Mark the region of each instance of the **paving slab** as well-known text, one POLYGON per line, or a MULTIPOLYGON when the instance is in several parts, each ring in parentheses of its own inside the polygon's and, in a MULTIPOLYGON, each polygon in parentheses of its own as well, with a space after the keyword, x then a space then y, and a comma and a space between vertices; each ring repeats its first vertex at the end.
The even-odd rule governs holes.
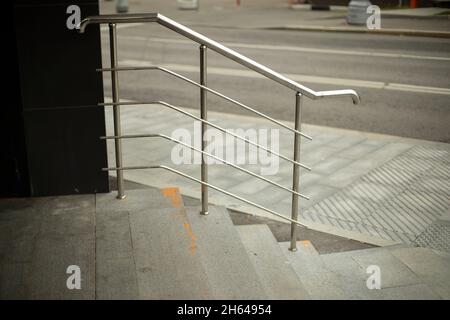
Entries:
MULTIPOLYGON (((397 251, 408 254, 418 249, 428 250, 430 249, 407 247, 404 245, 396 245, 387 247, 357 250, 338 253, 333 253, 320 255, 324 267, 334 275, 336 283, 345 294, 348 299, 368 300, 401 299, 442 299, 443 286, 437 286, 435 282, 426 277, 421 276, 412 269, 393 253, 397 251), (381 289, 369 289, 366 284, 367 280, 370 275, 367 271, 368 266, 379 266, 381 273, 381 289)), ((445 283, 446 275, 441 274, 433 280, 439 278, 445 283)), ((434 259, 441 256, 434 253, 429 253, 434 259)), ((302 277, 309 276, 304 271, 302 277)), ((435 261, 430 263, 434 265, 435 261)), ((436 271, 440 268, 438 265, 436 271)))
POLYGON ((33 269, 31 263, 22 263, 2 263, 0 266, 0 299, 5 300, 21 300, 30 299, 30 285, 29 281, 30 277, 33 273, 33 269))
POLYGON ((438 300, 442 298, 432 290, 429 285, 421 284, 416 285, 411 285, 399 287, 394 287, 378 290, 374 292, 379 300, 438 300))
POLYGON ((41 239, 37 241, 35 251, 35 258, 31 264, 32 272, 25 279, 30 288, 28 299, 95 299, 95 239, 92 234, 91 236, 69 236, 63 239, 41 239), (68 289, 66 282, 70 275, 66 273, 67 268, 72 265, 80 267, 81 281, 81 289, 68 289))
MULTIPOLYGON (((390 252, 386 250, 374 249, 372 250, 367 250, 358 254, 353 255, 352 259, 358 263, 362 270, 367 270, 368 266, 374 265, 379 266, 381 273, 381 288, 383 289, 393 287, 398 287, 421 284, 424 282, 416 275, 404 264, 390 252)), ((365 274, 365 278, 367 278, 367 274, 365 274)))
POLYGON ((133 190, 133 192, 125 192, 126 198, 119 200, 116 198, 117 194, 113 192, 110 193, 96 194, 96 211, 100 214, 104 212, 119 211, 127 211, 140 210, 143 208, 155 208, 171 206, 170 200, 162 196, 161 190, 152 188, 154 189, 147 189, 133 190))
MULTIPOLYGON (((359 265, 352 257, 353 251, 341 253, 320 255, 322 260, 327 269, 335 275, 339 281, 341 290, 343 290, 349 299, 355 300, 368 299, 375 299, 377 298, 374 290, 370 290, 367 288, 366 281, 369 275, 366 274, 366 269, 359 265)), ((366 251, 371 252, 376 249, 363 250, 366 251)), ((356 250, 355 252, 364 251, 362 250, 356 250)))
POLYGON ((437 294, 444 299, 450 299, 450 258, 434 253, 431 249, 425 248, 399 248, 391 251, 394 256, 396 257, 406 265, 417 275, 437 294))
POLYGON ((1 275, 0 294, 2 298, 39 299, 95 299, 95 293, 95 197, 91 195, 77 195, 73 196, 49 197, 26 199, 8 199, 0 201, 2 208, 0 215, 1 240, 0 251, 0 261, 1 275), (69 276, 66 272, 67 268, 72 265, 79 266, 81 274, 81 290, 67 288, 66 282, 69 276))
POLYGON ((96 266, 96 299, 101 300, 136 300, 140 298, 137 280, 137 275, 135 261, 131 258, 115 258, 102 261, 97 261, 96 266))
POLYGON ((129 216, 129 211, 112 211, 106 212, 98 211, 96 218, 96 277, 97 281, 96 290, 96 299, 137 299, 139 295, 137 284, 137 277, 133 249, 129 216))

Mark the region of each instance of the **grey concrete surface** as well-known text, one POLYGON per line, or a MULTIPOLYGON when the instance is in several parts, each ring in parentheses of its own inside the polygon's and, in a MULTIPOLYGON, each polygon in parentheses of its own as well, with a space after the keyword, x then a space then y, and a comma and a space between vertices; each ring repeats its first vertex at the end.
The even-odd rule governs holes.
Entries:
POLYGON ((285 298, 339 299, 450 299, 450 255, 445 252, 402 245, 326 254, 319 254, 310 241, 298 241, 298 252, 288 251, 288 243, 277 243, 265 224, 234 227, 227 211, 222 207, 211 206, 209 216, 200 216, 198 206, 184 208, 182 198, 176 189, 146 190, 128 190, 128 205, 132 210, 124 211, 120 200, 114 200, 114 193, 98 195, 99 202, 92 196, 77 195, 73 196, 23 199, 1 199, 0 204, 0 289, 1 299, 159 299, 224 298, 228 299, 285 298), (67 277, 66 268, 70 265, 79 265, 81 272, 81 290, 69 290, 66 286, 67 277), (366 284, 368 278, 367 267, 375 265, 380 268, 381 289, 369 290, 366 284), (157 199, 158 206, 151 206, 151 198, 157 199))
POLYGON ((288 242, 280 243, 280 247, 307 291, 310 295, 312 299, 339 300, 348 298, 348 296, 340 286, 339 280, 339 276, 326 268, 317 252, 309 241, 298 242, 298 249, 295 253, 288 250, 290 245, 288 242))
POLYGON ((95 277, 95 196, 91 195, 38 198, 32 198, 27 201, 20 199, 8 199, 0 201, 0 299, 91 299, 95 298, 95 290, 96 284, 95 277), (78 265, 82 271, 81 284, 82 290, 68 290, 66 284, 69 275, 65 272, 70 265, 78 265))
POLYGON ((287 264, 287 260, 281 251, 276 240, 270 230, 265 224, 260 225, 245 225, 237 226, 236 228, 249 256, 251 261, 269 299, 292 300, 301 300, 308 299, 309 295, 291 267, 287 264))
POLYGON ((448 256, 437 255, 436 253, 428 249, 422 248, 400 248, 392 251, 392 254, 395 256, 424 281, 430 284, 431 288, 444 299, 450 299, 450 268, 448 268, 449 258, 448 256))
MULTIPOLYGON (((447 283, 449 279, 447 271, 440 268, 448 265, 450 261, 429 249, 421 248, 401 247, 395 246, 391 247, 368 249, 320 255, 313 258, 305 253, 305 246, 299 243, 300 254, 289 252, 287 243, 280 243, 283 251, 291 262, 292 266, 314 299, 350 299, 363 300, 406 299, 410 300, 439 299, 448 299, 447 283), (370 274, 366 271, 369 266, 378 266, 380 271, 381 289, 369 289, 366 282, 370 274), (439 285, 431 275, 433 274, 442 281, 439 285), (426 256, 430 263, 418 261, 426 256), (432 266, 433 272, 426 266, 432 266), (425 272, 429 276, 424 276, 425 272)), ((308 244, 306 248, 312 246, 308 244)))
POLYGON ((192 231, 198 244, 198 251, 209 281, 211 288, 212 295, 217 299, 224 299, 228 300, 237 299, 269 299, 253 268, 244 246, 240 240, 237 232, 225 208, 211 206, 209 209, 209 215, 205 216, 199 215, 200 207, 186 207, 186 213, 189 219, 192 231))
POLYGON ((206 271, 201 261, 199 252, 190 232, 188 220, 184 208, 170 208, 166 209, 145 210, 131 214, 131 222, 132 237, 140 299, 209 299, 214 298, 209 283, 206 271))
MULTIPOLYGON (((400 242, 417 244, 431 247, 432 240, 440 238, 441 247, 445 247, 445 228, 438 228, 441 232, 430 232, 433 224, 447 214, 449 207, 448 196, 450 192, 448 181, 450 148, 447 144, 324 127, 305 124, 302 129, 313 137, 312 141, 303 140, 301 147, 301 161, 312 168, 311 172, 302 170, 300 175, 301 193, 308 195, 310 200, 300 199, 300 220, 312 229, 378 245, 386 245, 400 242), (415 241, 425 231, 430 239, 426 241, 415 241)), ((291 196, 286 192, 224 165, 212 164, 209 168, 210 182, 289 217, 291 206, 291 196)), ((170 136, 175 129, 185 129, 193 135, 194 125, 190 119, 167 111, 157 104, 135 107, 126 107, 122 109, 123 128, 126 133, 154 133, 154 127, 164 123, 176 124, 175 127, 160 127, 159 131, 170 136)), ((152 138, 124 140, 124 164, 131 166, 136 165, 167 164, 199 179, 199 166, 191 164, 174 165, 171 158, 173 143, 152 138)), ((198 184, 161 170, 125 171, 125 178, 144 184, 159 187, 178 184, 183 194, 199 198, 201 189, 198 184)), ((264 120, 218 112, 210 112, 210 120, 228 129, 237 128, 277 128, 264 120)), ((277 218, 266 212, 252 207, 213 190, 210 190, 210 201, 236 210, 271 218, 277 218)), ((278 173, 265 177, 289 188, 292 177, 292 166, 280 158, 278 173)), ((292 155, 292 137, 284 130, 280 130, 279 152, 287 156, 292 155)), ((111 112, 108 108, 106 116, 108 133, 112 135, 111 112)), ((112 141, 108 144, 110 166, 114 163, 112 141)), ((253 165, 243 165, 247 169, 261 174, 260 167, 253 165)), ((233 148, 232 141, 227 141, 225 151, 233 148)), ((249 159, 249 149, 245 155, 249 159)), ((285 122, 292 127, 293 123, 285 122)))

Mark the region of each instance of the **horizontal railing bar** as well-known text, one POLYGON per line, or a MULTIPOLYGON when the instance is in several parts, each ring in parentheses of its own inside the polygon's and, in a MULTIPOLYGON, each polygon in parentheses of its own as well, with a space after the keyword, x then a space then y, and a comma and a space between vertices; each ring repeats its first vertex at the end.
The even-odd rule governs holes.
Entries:
MULTIPOLYGON (((252 141, 234 133, 227 130, 219 126, 201 118, 194 115, 179 108, 163 101, 155 101, 150 104, 157 104, 162 105, 179 112, 194 119, 207 124, 225 133, 233 136, 239 139, 266 151, 287 161, 293 164, 299 165, 301 167, 311 172, 311 168, 303 164, 293 160, 287 157, 269 149, 262 146, 252 141)), ((107 104, 101 103, 100 106, 104 106, 107 104)))
POLYGON ((120 71, 143 70, 159 70, 167 73, 172 75, 193 85, 203 89, 232 103, 245 109, 278 125, 294 133, 298 134, 312 141, 312 137, 309 136, 286 125, 281 122, 266 115, 246 105, 223 94, 217 91, 206 86, 201 85, 194 81, 177 73, 165 68, 156 66, 149 66, 151 67, 146 67, 130 69, 126 68, 105 68, 97 69, 97 71, 105 72, 108 71, 120 71))
POLYGON ((124 139, 137 138, 156 137, 160 137, 173 142, 184 146, 202 154, 217 160, 225 164, 259 179, 284 190, 301 197, 309 201, 309 197, 307 196, 292 190, 275 182, 253 172, 243 168, 221 158, 207 152, 203 151, 188 144, 163 134, 142 134, 140 135, 138 134, 136 135, 107 136, 99 137, 102 139, 124 139))
POLYGON ((256 203, 236 195, 232 193, 214 185, 204 182, 196 178, 186 174, 182 172, 167 166, 163 165, 156 165, 152 166, 133 166, 118 168, 102 168, 103 171, 129 170, 154 169, 164 169, 179 175, 196 182, 208 187, 225 194, 236 199, 251 205, 277 216, 282 219, 295 223, 298 225, 308 228, 309 227, 300 222, 284 216, 275 211, 274 211, 256 203))
POLYGON ((353 90, 342 90, 317 92, 292 80, 253 60, 205 36, 158 13, 154 13, 144 14, 131 14, 105 15, 86 17, 80 24, 79 32, 84 34, 86 26, 93 23, 99 24, 104 23, 121 23, 144 22, 155 22, 181 35, 209 48, 214 51, 278 83, 304 95, 312 99, 340 96, 347 96, 351 97, 354 104, 358 104, 360 101, 358 94, 353 90))

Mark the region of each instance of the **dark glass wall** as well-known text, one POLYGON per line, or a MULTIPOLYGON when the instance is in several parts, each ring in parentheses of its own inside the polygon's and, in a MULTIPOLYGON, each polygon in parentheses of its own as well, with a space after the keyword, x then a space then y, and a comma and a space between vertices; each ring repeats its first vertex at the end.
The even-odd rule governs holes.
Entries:
POLYGON ((100 170, 107 165, 106 143, 98 138, 105 133, 104 109, 95 105, 103 100, 103 87, 101 75, 94 70, 101 65, 101 49, 100 30, 98 26, 90 26, 85 35, 67 28, 66 21, 69 16, 66 12, 68 6, 75 4, 81 8, 81 17, 98 14, 98 0, 63 0, 14 1, 9 8, 13 21, 8 30, 9 34, 15 34, 9 44, 13 54, 11 82, 7 94, 11 100, 4 112, 1 122, 6 147, 2 149, 1 180, 1 196, 33 196, 104 192, 109 190, 107 173, 100 170))

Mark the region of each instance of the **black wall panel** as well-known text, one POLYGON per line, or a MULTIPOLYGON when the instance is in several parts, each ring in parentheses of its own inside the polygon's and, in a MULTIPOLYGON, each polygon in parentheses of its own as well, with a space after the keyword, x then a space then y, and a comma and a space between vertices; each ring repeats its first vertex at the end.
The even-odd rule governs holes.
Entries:
MULTIPOLYGON (((16 88, 21 96, 12 106, 8 120, 14 121, 15 139, 22 143, 22 154, 12 149, 6 157, 10 163, 19 160, 24 163, 21 174, 22 180, 18 181, 16 168, 16 175, 11 175, 11 169, 3 172, 14 178, 2 182, 1 195, 14 194, 24 196, 56 195, 82 193, 109 192, 108 175, 100 169, 107 166, 107 158, 106 143, 98 138, 105 133, 104 111, 97 103, 103 101, 103 85, 101 75, 94 70, 101 66, 101 47, 99 26, 91 26, 85 34, 80 34, 75 30, 69 30, 66 26, 66 19, 70 16, 66 12, 67 6, 75 4, 81 7, 81 17, 98 14, 98 1, 56 1, 52 0, 40 1, 14 1, 13 9, 18 77, 16 88), (14 183, 20 184, 22 188, 12 188, 14 183)), ((15 148, 20 148, 20 143, 15 143, 15 148)))

